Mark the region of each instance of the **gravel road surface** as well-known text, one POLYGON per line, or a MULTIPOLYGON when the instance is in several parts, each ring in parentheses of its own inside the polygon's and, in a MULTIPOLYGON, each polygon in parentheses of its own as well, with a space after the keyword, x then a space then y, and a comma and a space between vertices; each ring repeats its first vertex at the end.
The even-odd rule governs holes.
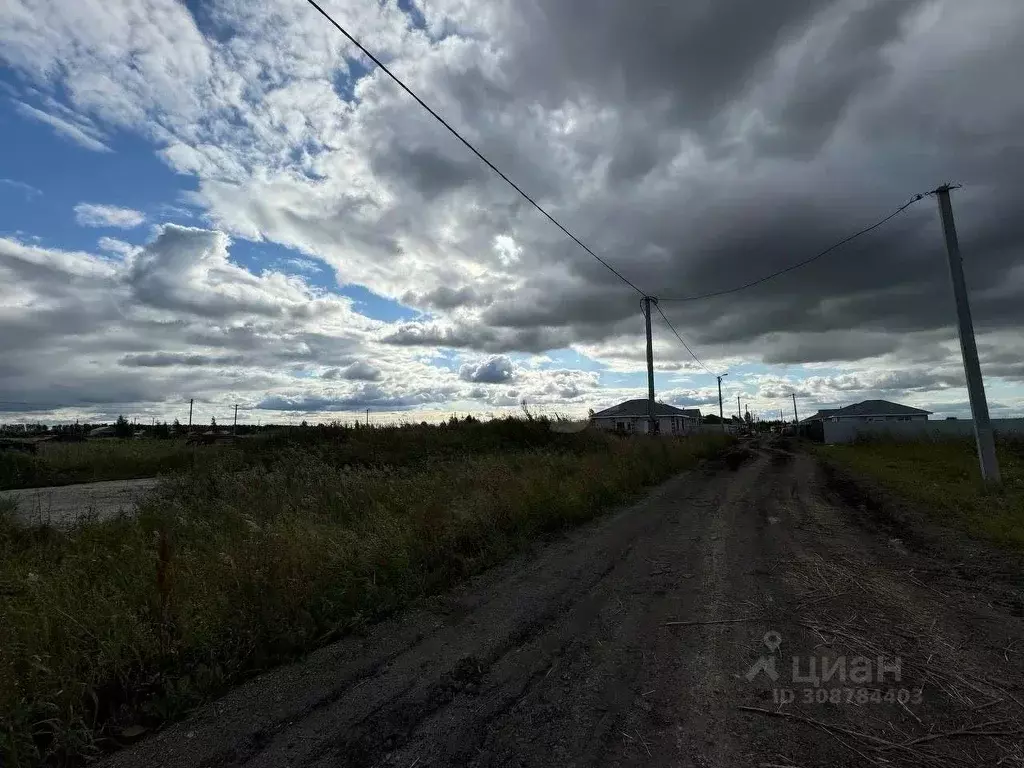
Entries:
POLYGON ((49 524, 64 527, 84 519, 106 519, 131 510, 140 497, 157 483, 156 477, 130 480, 109 481, 38 488, 0 491, 0 500, 14 500, 17 504, 17 516, 26 524, 49 524))
POLYGON ((977 552, 954 553, 895 525, 856 501, 808 455, 755 447, 749 459, 731 471, 724 463, 687 473, 657 488, 645 501, 562 536, 442 597, 424 601, 405 613, 246 684, 187 720, 107 759, 110 767, 310 766, 642 766, 729 767, 1023 765, 1024 675, 1019 572, 977 552))

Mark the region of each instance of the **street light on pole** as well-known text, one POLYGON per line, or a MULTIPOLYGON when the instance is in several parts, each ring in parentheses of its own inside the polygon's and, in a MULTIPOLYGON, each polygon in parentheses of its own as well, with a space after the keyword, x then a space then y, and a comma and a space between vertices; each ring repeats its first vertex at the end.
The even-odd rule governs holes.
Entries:
POLYGON ((718 385, 718 390, 719 408, 720 412, 719 414, 723 432, 727 431, 726 430, 724 419, 723 406, 721 383, 723 378, 729 374, 727 373, 716 376, 718 385))

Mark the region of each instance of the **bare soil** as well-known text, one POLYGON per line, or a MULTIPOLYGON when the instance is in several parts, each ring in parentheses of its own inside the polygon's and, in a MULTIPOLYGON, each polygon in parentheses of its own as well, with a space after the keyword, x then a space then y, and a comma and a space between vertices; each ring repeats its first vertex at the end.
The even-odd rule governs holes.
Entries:
POLYGON ((31 525, 45 524, 66 527, 85 520, 102 520, 111 518, 132 510, 139 499, 157 484, 157 478, 142 478, 140 479, 104 481, 57 486, 0 491, 0 500, 11 500, 17 504, 17 515, 23 523, 31 525))
POLYGON ((743 459, 707 465, 660 486, 646 500, 546 543, 452 592, 320 650, 304 661, 263 675, 180 723, 108 759, 109 767, 299 766, 652 766, 925 766, 1024 765, 1024 644, 1020 571, 1014 560, 947 536, 941 543, 909 534, 915 522, 902 516, 896 528, 882 498, 866 504, 847 479, 824 471, 814 458, 779 445, 750 447, 743 459), (778 675, 755 674, 758 661, 778 675))

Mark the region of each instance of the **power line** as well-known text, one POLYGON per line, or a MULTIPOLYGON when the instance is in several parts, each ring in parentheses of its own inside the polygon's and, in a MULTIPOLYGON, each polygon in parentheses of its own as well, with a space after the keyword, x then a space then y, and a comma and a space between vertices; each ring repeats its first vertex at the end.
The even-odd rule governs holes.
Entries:
POLYGON ((922 193, 916 195, 910 200, 885 217, 871 225, 862 229, 809 258, 765 276, 739 286, 723 290, 682 297, 659 298, 660 301, 678 302, 699 300, 734 293, 752 287, 809 264, 857 238, 883 225, 923 198, 926 194, 922 193))
POLYGON ((642 296, 647 294, 596 253, 550 214, 537 202, 486 157, 439 114, 427 104, 399 78, 379 59, 365 47, 351 34, 328 14, 315 0, 306 0, 313 7, 366 56, 395 82, 421 106, 485 164, 566 235, 580 247, 599 262, 621 280, 642 296))
POLYGON ((699 365, 705 369, 710 375, 718 375, 706 366, 696 355, 690 348, 682 337, 673 326, 659 305, 655 304, 659 312, 669 328, 682 344, 687 351, 699 365))

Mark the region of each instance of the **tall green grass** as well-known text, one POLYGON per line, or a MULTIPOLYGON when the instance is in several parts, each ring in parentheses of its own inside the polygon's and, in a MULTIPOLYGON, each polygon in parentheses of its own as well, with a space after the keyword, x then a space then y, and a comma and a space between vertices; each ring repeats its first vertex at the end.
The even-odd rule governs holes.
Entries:
POLYGON ((159 474, 183 470, 191 465, 195 451, 214 452, 218 447, 187 447, 184 440, 135 440, 106 439, 76 443, 43 442, 39 444, 37 455, 10 451, 0 452, 0 489, 32 487, 155 476, 159 474))
POLYGON ((1002 440, 997 442, 997 454, 1001 465, 1002 485, 988 488, 982 483, 974 441, 963 440, 923 442, 875 440, 846 445, 818 445, 818 452, 830 461, 875 481, 899 498, 912 503, 936 522, 961 529, 971 535, 1014 548, 1024 548, 1024 442, 1002 440))
POLYGON ((153 726, 180 715, 227 686, 396 609, 417 596, 434 593, 501 560, 539 534, 573 525, 722 449, 723 438, 644 440, 590 434, 547 437, 529 426, 515 440, 501 434, 521 427, 496 425, 487 440, 494 443, 492 451, 466 452, 466 440, 431 462, 426 451, 408 450, 405 463, 338 463, 346 440, 278 440, 244 461, 217 455, 188 473, 168 479, 141 506, 137 517, 87 525, 73 531, 23 530, 0 514, 0 748, 8 766, 76 761, 96 754, 130 724, 153 726))

